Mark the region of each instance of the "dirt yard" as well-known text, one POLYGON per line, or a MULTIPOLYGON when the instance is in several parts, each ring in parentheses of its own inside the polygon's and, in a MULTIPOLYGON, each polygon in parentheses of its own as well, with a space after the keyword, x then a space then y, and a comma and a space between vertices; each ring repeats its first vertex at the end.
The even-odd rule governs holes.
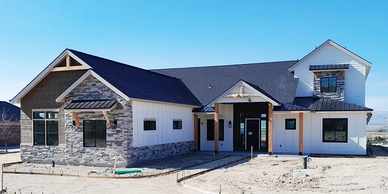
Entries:
MULTIPOLYGON (((322 193, 388 193, 388 157, 384 156, 379 156, 375 158, 313 158, 309 165, 309 169, 303 169, 302 157, 296 156, 259 156, 251 160, 242 162, 201 175, 179 183, 176 182, 177 174, 156 177, 152 178, 130 179, 101 179, 70 177, 33 175, 4 174, 4 186, 11 193, 67 193, 183 193, 187 194, 196 193, 219 193, 220 189, 222 193, 309 193, 313 192, 322 193)), ((0 162, 14 160, 18 158, 17 154, 9 154, 5 155, 0 155, 0 162)), ((197 171, 201 167, 185 170, 185 174, 192 174, 197 171)))

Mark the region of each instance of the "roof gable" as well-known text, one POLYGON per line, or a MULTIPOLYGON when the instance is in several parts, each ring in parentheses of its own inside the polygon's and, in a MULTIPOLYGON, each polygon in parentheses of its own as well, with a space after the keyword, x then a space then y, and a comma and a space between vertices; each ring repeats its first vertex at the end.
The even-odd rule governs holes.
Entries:
POLYGON ((366 67, 366 77, 368 76, 371 66, 371 62, 370 62, 356 54, 342 46, 333 41, 329 39, 328 40, 324 42, 324 43, 317 47, 312 51, 305 56, 295 64, 289 68, 289 71, 294 71, 297 66, 302 63, 310 57, 316 53, 324 47, 330 45, 353 58, 358 61, 364 66, 366 67))

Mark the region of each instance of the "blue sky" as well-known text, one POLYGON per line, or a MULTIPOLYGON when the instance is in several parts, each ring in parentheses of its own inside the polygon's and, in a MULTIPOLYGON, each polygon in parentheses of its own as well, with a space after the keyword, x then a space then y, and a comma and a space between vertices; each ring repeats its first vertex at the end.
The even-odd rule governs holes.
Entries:
POLYGON ((192 1, 185 0, 181 1, 112 1, 90 0, 75 1, 71 0, 55 1, 44 0, 40 1, 24 1, 0 0, 0 100, 7 101, 13 97, 42 70, 66 48, 70 48, 115 60, 147 69, 160 68, 214 65, 299 59, 329 38, 373 63, 367 83, 366 96, 366 105, 377 110, 388 110, 388 65, 384 62, 388 49, 388 24, 387 1, 351 1, 280 1, 206 1, 202 0, 192 1))

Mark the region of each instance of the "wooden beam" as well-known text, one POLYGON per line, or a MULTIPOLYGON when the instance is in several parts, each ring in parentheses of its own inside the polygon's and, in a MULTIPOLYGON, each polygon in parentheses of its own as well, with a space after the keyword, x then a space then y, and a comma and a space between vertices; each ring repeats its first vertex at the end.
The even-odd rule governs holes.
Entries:
POLYGON ((56 67, 52 68, 51 72, 67 71, 81 70, 85 70, 88 69, 83 66, 71 66, 69 67, 56 67))
POLYGON ((66 67, 69 68, 70 66, 70 57, 68 54, 66 57, 66 67))
POLYGON ((268 103, 268 154, 271 155, 273 154, 273 106, 269 101, 268 103))
POLYGON ((198 123, 198 115, 196 114, 194 114, 194 139, 195 151, 199 151, 199 148, 198 145, 199 147, 198 134, 199 129, 198 126, 199 128, 198 123))
POLYGON ((105 119, 107 123, 109 128, 113 127, 112 126, 111 123, 109 119, 109 117, 107 113, 107 111, 102 111, 105 119))
POLYGON ((80 121, 77 115, 77 113, 73 112, 72 113, 73 117, 78 127, 80 127, 80 121))
POLYGON ((303 125, 304 115, 303 113, 299 113, 299 155, 302 155, 303 153, 303 125))
POLYGON ((215 103, 214 110, 215 110, 214 115, 214 143, 215 153, 218 153, 219 151, 219 103, 215 103))

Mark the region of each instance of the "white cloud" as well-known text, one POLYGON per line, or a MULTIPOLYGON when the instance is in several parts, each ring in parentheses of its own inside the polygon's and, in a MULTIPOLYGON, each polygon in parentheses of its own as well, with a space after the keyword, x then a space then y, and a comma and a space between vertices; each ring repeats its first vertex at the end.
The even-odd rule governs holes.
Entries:
POLYGON ((374 109, 376 111, 388 111, 388 96, 379 96, 375 97, 366 97, 366 107, 368 107, 374 109))

